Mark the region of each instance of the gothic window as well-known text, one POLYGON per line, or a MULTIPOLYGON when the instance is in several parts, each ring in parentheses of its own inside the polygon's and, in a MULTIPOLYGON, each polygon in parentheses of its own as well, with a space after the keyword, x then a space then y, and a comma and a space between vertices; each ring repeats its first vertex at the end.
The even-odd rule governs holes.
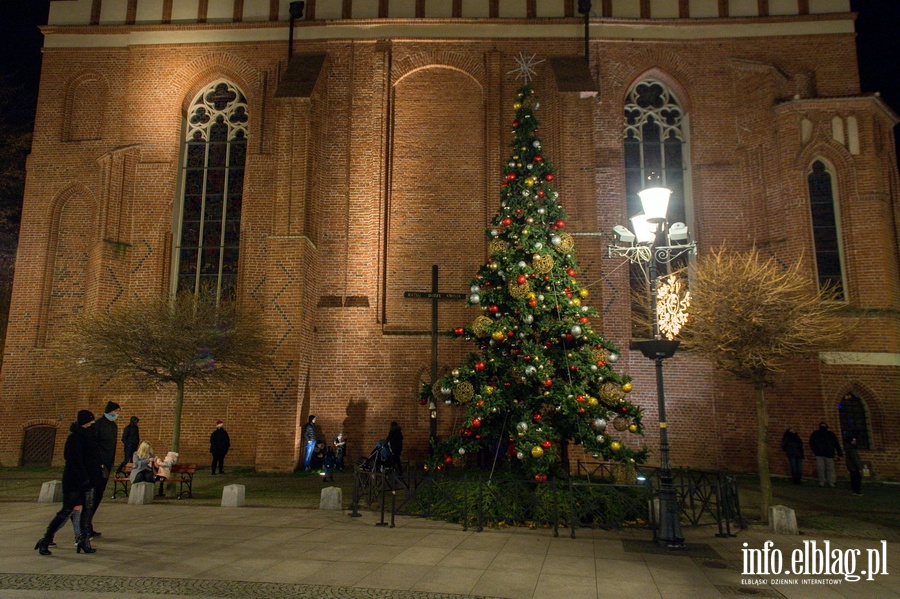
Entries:
POLYGON ((197 96, 188 113, 184 142, 182 170, 182 198, 176 233, 175 269, 176 275, 175 292, 206 293, 218 300, 232 298, 235 293, 239 260, 239 239, 244 172, 246 157, 248 114, 246 99, 240 90, 228 82, 220 81, 213 84, 197 96))
POLYGON ((834 193, 833 177, 828 168, 822 161, 817 160, 813 163, 808 176, 808 182, 817 275, 820 288, 830 287, 834 289, 839 299, 845 299, 845 288, 843 278, 842 255, 838 225, 838 213, 836 199, 834 193))
MULTIPOLYGON (((628 219, 643 212, 638 192, 650 187, 666 187, 672 191, 668 209, 669 223, 680 222, 687 223, 685 172, 687 166, 685 114, 677 97, 663 82, 648 78, 637 83, 627 95, 624 110, 624 145, 627 209, 628 219)), ((633 337, 650 337, 648 283, 644 265, 632 265, 630 281, 632 293, 633 337)), ((660 276, 686 266, 686 257, 667 266, 661 265, 660 276)))
POLYGON ((871 449, 871 444, 869 432, 867 409, 863 400, 853 393, 846 393, 838 405, 841 429, 842 440, 845 444, 853 437, 857 438, 857 444, 859 449, 871 449))

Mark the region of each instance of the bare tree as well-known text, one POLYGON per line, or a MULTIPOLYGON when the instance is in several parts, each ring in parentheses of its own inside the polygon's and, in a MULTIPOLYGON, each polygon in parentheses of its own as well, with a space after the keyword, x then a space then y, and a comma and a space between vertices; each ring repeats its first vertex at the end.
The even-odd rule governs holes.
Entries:
POLYGON ((849 342, 852 323, 839 315, 846 306, 837 300, 833 289, 818 289, 805 271, 801 260, 785 267, 773 258, 763 258, 757 249, 742 253, 728 253, 723 249, 707 254, 698 261, 691 274, 692 317, 686 330, 685 346, 710 359, 716 367, 751 383, 754 389, 757 414, 757 451, 763 522, 767 521, 772 495, 768 448, 768 409, 764 391, 776 373, 783 372, 789 364, 799 359, 816 358, 819 352, 844 346, 849 342))
POLYGON ((189 383, 199 386, 230 387, 247 385, 259 376, 268 361, 260 315, 230 302, 216 303, 205 298, 184 294, 174 299, 159 297, 134 301, 105 313, 100 312, 85 315, 77 321, 71 334, 60 345, 59 360, 70 368, 74 359, 76 370, 86 375, 105 378, 131 377, 143 384, 175 384, 176 394, 173 421, 172 451, 179 451, 181 420, 185 386, 189 383))

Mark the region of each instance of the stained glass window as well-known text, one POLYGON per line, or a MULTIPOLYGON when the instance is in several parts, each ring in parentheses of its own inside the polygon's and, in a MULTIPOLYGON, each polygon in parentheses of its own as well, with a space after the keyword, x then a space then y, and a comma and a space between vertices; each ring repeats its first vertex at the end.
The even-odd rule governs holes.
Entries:
POLYGON ((838 216, 831 173, 822 161, 817 160, 812 165, 808 178, 809 193, 818 281, 820 288, 831 287, 837 292, 839 299, 845 299, 841 247, 838 226, 838 216))
POLYGON ((246 101, 240 90, 228 82, 221 81, 213 84, 198 95, 190 110, 187 120, 183 166, 183 191, 178 224, 176 255, 176 292, 205 293, 215 296, 217 301, 233 297, 236 291, 239 256, 239 236, 247 137, 248 117, 246 101))

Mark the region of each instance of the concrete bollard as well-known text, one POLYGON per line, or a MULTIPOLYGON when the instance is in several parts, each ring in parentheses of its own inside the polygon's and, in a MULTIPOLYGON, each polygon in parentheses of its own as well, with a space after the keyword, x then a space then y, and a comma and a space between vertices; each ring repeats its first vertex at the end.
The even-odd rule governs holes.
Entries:
POLYGON ((322 489, 320 499, 320 505, 319 509, 326 510, 333 510, 338 511, 342 509, 342 488, 331 486, 322 489))
POLYGON ((151 504, 153 501, 155 485, 149 482, 132 483, 128 499, 128 505, 138 505, 151 504))
POLYGON ((59 480, 54 480, 43 483, 41 489, 38 502, 47 503, 56 503, 62 501, 62 482, 59 480))
POLYGON ((231 484, 225 486, 223 489, 221 507, 241 507, 245 505, 245 486, 238 484, 231 484))
POLYGON ((798 529, 795 511, 792 509, 782 505, 770 506, 769 511, 769 516, 770 530, 777 534, 783 534, 798 535, 798 529))

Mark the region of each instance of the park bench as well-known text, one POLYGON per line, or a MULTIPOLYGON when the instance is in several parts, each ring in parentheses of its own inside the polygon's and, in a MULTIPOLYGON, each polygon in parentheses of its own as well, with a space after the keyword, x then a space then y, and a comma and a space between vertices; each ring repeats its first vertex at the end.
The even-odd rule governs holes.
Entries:
MULTIPOLYGON (((176 497, 180 499, 185 497, 192 498, 192 489, 193 477, 196 471, 197 465, 193 463, 186 464, 174 464, 171 469, 169 478, 162 482, 161 487, 166 484, 171 483, 178 483, 178 492, 176 497)), ((130 474, 133 467, 133 463, 128 463, 123 470, 124 474, 117 474, 113 480, 114 484, 112 498, 116 498, 120 495, 128 498, 130 486, 130 474)))

